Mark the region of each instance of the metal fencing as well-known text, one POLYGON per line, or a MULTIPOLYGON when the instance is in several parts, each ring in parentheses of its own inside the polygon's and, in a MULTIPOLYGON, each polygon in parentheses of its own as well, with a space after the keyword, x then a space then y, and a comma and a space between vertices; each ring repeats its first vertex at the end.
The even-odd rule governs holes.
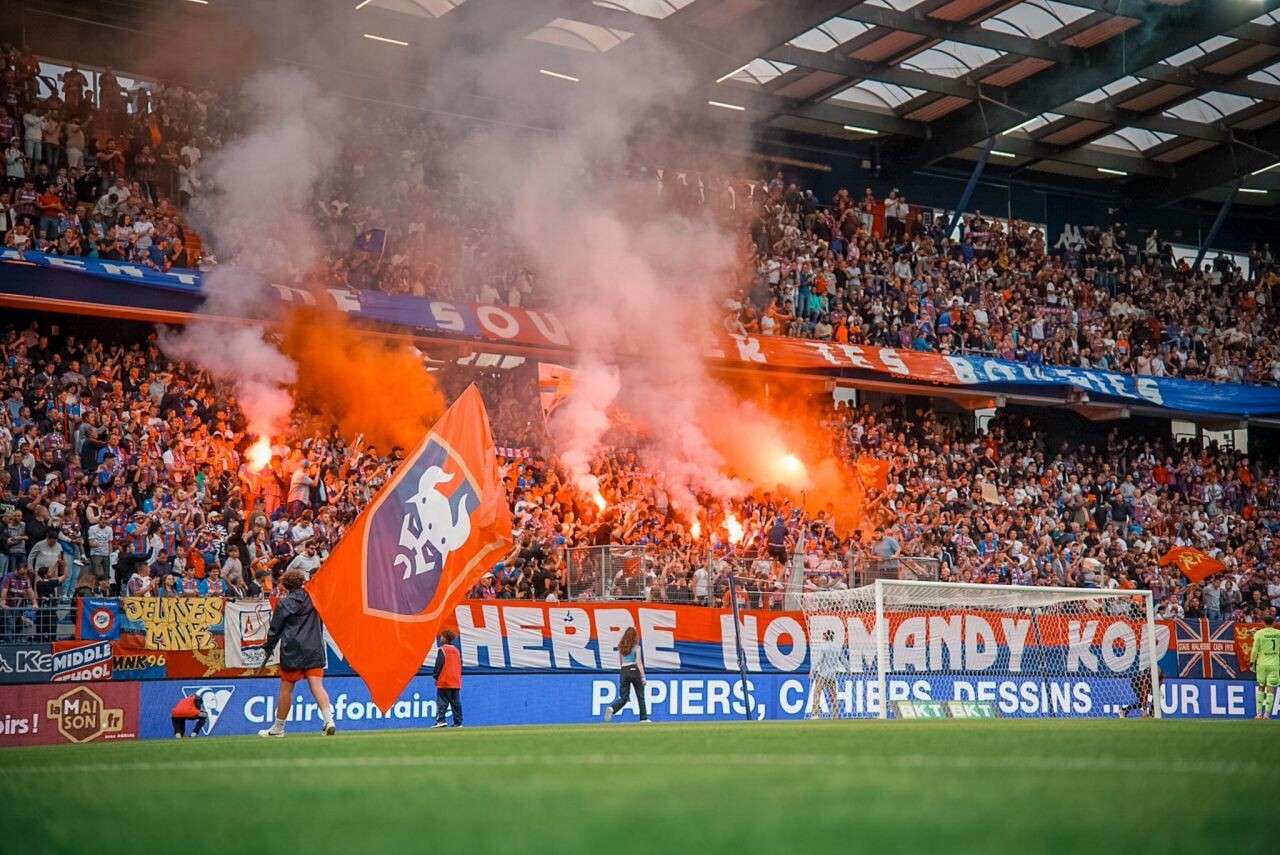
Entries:
POLYGON ((888 560, 868 560, 855 555, 849 558, 849 587, 859 587, 870 584, 878 579, 888 579, 914 581, 937 581, 939 577, 940 561, 932 557, 900 555, 888 560))
POLYGON ((0 645, 47 643, 75 638, 79 599, 74 596, 43 601, 39 607, 27 605, 17 605, 0 609, 0 645))
POLYGON ((655 572, 646 546, 604 545, 565 549, 565 600, 645 600, 655 572))

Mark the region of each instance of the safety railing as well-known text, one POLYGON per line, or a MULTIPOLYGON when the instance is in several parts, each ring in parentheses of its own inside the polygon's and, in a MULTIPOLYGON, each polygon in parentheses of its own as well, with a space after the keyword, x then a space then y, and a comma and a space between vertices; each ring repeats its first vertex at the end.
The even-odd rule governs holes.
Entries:
POLYGON ((73 639, 76 635, 79 599, 75 597, 47 598, 37 606, 27 601, 17 602, 13 606, 6 605, 0 609, 0 645, 12 645, 42 643, 73 639))
POLYGON ((940 563, 939 559, 923 556, 899 555, 887 560, 867 559, 861 556, 853 555, 849 557, 848 583, 850 587, 859 587, 870 584, 878 579, 888 579, 918 581, 937 581, 939 577, 940 563))

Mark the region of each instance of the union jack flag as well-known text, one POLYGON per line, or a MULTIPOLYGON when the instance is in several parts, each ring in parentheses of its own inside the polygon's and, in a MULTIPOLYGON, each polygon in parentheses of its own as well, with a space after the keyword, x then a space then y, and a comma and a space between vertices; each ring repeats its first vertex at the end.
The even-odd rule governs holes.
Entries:
POLYGON ((1176 651, 1179 676, 1207 679, 1237 678, 1236 664, 1234 623, 1229 621, 1213 621, 1202 619, 1182 619, 1174 621, 1176 651))

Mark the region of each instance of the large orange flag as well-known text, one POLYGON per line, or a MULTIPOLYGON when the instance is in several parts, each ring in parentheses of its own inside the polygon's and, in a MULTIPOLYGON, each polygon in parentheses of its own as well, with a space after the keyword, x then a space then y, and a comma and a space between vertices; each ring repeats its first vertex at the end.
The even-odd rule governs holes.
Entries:
POLYGON ((306 589, 346 659, 367 684, 374 702, 384 711, 389 710, 420 667, 429 648, 471 586, 502 556, 512 541, 511 513, 500 477, 487 414, 480 393, 473 384, 452 405, 355 522, 306 589))
POLYGON ((1171 564, 1177 565, 1181 571, 1191 582, 1196 583, 1201 581, 1209 576, 1226 569, 1225 565, 1201 551, 1190 547, 1174 547, 1159 559, 1159 565, 1164 566, 1171 564))

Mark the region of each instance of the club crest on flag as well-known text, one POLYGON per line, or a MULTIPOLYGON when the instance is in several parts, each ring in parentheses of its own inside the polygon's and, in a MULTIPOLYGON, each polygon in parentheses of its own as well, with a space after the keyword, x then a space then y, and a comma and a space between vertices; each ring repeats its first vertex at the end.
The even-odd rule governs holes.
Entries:
POLYGON ((371 511, 364 533, 364 600, 366 612, 391 617, 410 618, 421 614, 433 601, 448 562, 457 561, 464 568, 477 558, 475 544, 470 544, 471 518, 479 506, 479 486, 461 458, 440 439, 433 435, 411 465, 402 467, 393 484, 381 496, 371 511))

